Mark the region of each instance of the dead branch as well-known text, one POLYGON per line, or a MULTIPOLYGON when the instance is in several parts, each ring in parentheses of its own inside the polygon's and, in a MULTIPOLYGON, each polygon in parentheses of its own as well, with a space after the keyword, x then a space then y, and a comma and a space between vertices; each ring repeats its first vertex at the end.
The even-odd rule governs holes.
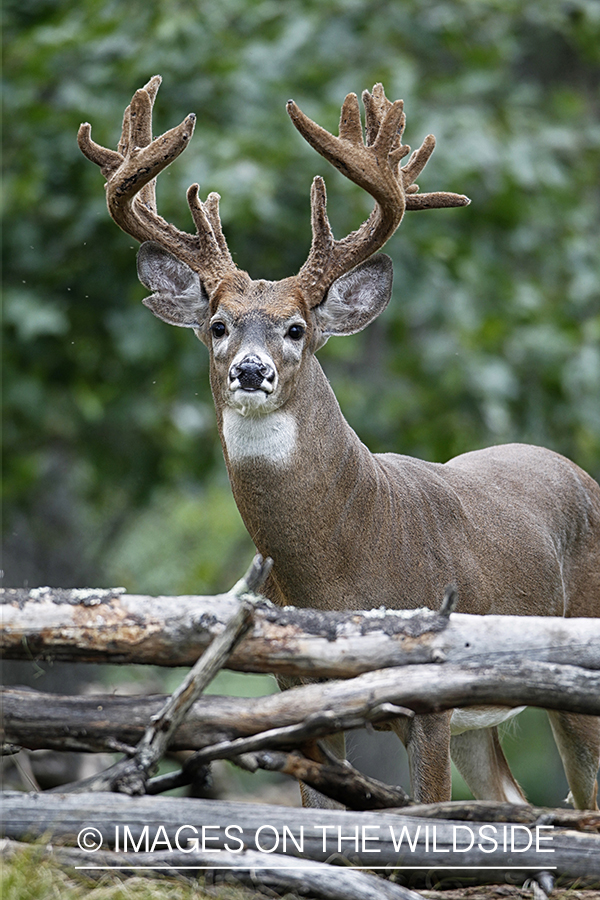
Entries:
POLYGON ((401 808, 411 804, 410 796, 399 786, 391 786, 362 774, 346 761, 329 756, 325 762, 309 759, 298 753, 285 753, 278 751, 262 751, 258 753, 245 754, 243 758, 244 767, 252 769, 260 768, 269 771, 274 771, 291 776, 317 790, 332 799, 351 809, 362 810, 401 808))
MULTIPOLYGON (((225 629, 210 645, 176 690, 167 700, 161 709, 151 720, 131 759, 124 760, 117 764, 118 774, 113 771, 108 788, 93 787, 86 781, 86 787, 74 787, 70 790, 110 789, 132 794, 144 793, 147 780, 166 751, 173 734, 186 717, 187 712, 225 663, 232 649, 252 623, 252 607, 249 601, 244 601, 225 629)), ((70 789, 63 787, 62 791, 70 789)))
MULTIPOLYGON (((277 751, 247 752, 230 758, 233 763, 248 771, 254 772, 258 769, 280 772, 305 783, 348 808, 360 810, 405 807, 412 803, 407 793, 399 786, 391 786, 362 774, 346 761, 329 755, 320 761, 310 759, 298 752, 288 753, 277 751)), ((181 770, 152 778, 147 785, 147 793, 153 795, 191 784, 201 760, 194 755, 184 765, 181 770)))
POLYGON ((183 720, 191 706, 222 667, 232 648, 252 623, 252 608, 246 601, 240 607, 222 633, 217 636, 178 688, 166 701, 147 727, 142 738, 129 758, 120 761, 99 774, 72 784, 60 786, 60 792, 116 791, 134 795, 144 794, 147 780, 166 751, 171 737, 183 720))

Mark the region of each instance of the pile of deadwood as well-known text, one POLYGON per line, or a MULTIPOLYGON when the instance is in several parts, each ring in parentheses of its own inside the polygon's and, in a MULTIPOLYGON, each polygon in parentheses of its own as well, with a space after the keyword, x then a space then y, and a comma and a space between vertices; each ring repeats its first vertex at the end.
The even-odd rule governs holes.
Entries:
POLYGON ((6 589, 2 598, 2 651, 6 659, 132 663, 192 667, 172 696, 62 696, 14 687, 3 688, 2 742, 4 755, 27 749, 122 753, 124 758, 99 774, 48 792, 4 792, 2 823, 5 853, 24 841, 46 841, 48 854, 67 866, 92 871, 198 873, 286 892, 294 890, 326 898, 416 898, 415 887, 438 882, 480 884, 532 882, 538 896, 560 881, 588 888, 600 886, 600 813, 476 802, 416 806, 402 789, 370 779, 328 754, 319 741, 325 736, 371 724, 384 727, 394 717, 474 705, 535 706, 600 716, 600 620, 464 615, 451 612, 456 598, 449 590, 439 610, 322 612, 274 606, 256 593, 268 573, 269 564, 257 556, 246 576, 227 594, 210 597, 153 597, 129 595, 122 590, 6 589), (156 795, 203 779, 211 760, 227 759, 249 770, 268 769, 291 775, 339 802, 345 808, 317 810, 156 795), (273 673, 310 682, 281 693, 249 700, 202 694, 221 667, 247 672, 273 673), (188 751, 179 772, 154 777, 157 765, 167 751, 188 751))

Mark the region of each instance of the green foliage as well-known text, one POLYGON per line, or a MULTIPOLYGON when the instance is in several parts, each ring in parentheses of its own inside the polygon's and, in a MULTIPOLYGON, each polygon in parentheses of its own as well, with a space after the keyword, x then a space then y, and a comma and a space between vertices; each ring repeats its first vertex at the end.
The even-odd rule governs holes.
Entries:
POLYGON ((237 262, 257 277, 280 278, 299 269, 310 241, 308 191, 313 173, 326 176, 332 224, 338 236, 354 228, 369 211, 369 201, 302 142, 284 114, 289 96, 321 124, 334 129, 344 93, 384 81, 388 96, 406 99, 408 140, 415 145, 431 130, 439 146, 421 180, 422 190, 442 188, 471 195, 469 209, 409 214, 387 249, 395 261, 396 291, 386 315, 361 336, 330 341, 321 355, 349 420, 373 450, 393 450, 437 460, 492 443, 520 440, 551 446, 600 477, 600 249, 598 169, 600 144, 597 87, 600 63, 600 16, 593 0, 523 4, 514 0, 288 0, 225 0, 221 2, 84 0, 7 0, 5 24, 6 123, 4 227, 7 583, 106 583, 109 578, 145 591, 205 591, 226 587, 241 573, 251 555, 226 485, 208 383, 206 353, 189 332, 157 322, 141 305, 132 242, 115 227, 105 212, 101 176, 81 155, 74 139, 80 121, 91 121, 95 140, 115 147, 122 113, 133 92, 157 71, 165 78, 156 104, 155 131, 166 130, 194 109, 199 118, 192 146, 159 180, 159 207, 178 227, 191 227, 183 194, 192 181, 223 194, 222 221, 237 262))
POLYGON ((221 585, 230 588, 247 567, 248 561, 252 554, 252 547, 230 492, 227 486, 216 483, 195 492, 157 491, 148 505, 120 532, 119 541, 107 563, 108 579, 112 583, 117 581, 141 593, 188 594, 198 593, 198 585, 221 585))

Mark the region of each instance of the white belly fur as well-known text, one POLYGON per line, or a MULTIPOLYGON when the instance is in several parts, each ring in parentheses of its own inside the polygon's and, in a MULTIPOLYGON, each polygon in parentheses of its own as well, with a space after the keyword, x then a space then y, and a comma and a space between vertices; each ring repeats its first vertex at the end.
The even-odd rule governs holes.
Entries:
POLYGON ((258 416, 242 416, 236 410, 225 408, 223 415, 223 433, 228 455, 232 461, 251 458, 261 458, 280 465, 290 462, 296 445, 297 427, 295 419, 287 413, 278 411, 258 416))
POLYGON ((509 720, 523 711, 526 707, 522 706, 517 708, 497 707, 486 707, 458 708, 453 710, 451 721, 451 734, 456 735, 467 731, 495 726, 509 720))

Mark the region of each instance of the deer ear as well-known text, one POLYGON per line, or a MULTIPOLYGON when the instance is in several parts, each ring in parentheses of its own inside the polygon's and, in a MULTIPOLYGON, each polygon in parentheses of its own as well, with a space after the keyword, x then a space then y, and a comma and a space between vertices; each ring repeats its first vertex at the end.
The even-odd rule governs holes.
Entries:
POLYGON ((155 242, 148 241, 141 245, 137 258, 137 268, 139 280, 154 293, 142 302, 160 319, 172 325, 201 329, 209 312, 209 299, 201 283, 198 275, 185 263, 179 260, 155 242))
POLYGON ((324 300, 314 311, 317 322, 325 339, 331 335, 345 335, 355 333, 363 329, 385 309, 391 297, 393 276, 393 266, 391 258, 384 254, 378 254, 337 279, 330 287, 324 300))

